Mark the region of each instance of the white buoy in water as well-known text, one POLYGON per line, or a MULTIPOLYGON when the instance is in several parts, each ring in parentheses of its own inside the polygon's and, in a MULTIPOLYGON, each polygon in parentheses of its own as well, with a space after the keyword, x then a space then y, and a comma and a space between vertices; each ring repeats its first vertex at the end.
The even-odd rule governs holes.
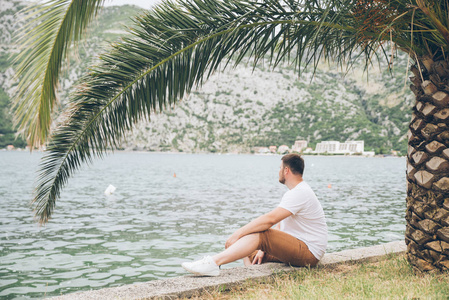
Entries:
POLYGON ((115 192, 116 189, 117 188, 112 185, 109 185, 104 192, 105 195, 110 195, 115 192))

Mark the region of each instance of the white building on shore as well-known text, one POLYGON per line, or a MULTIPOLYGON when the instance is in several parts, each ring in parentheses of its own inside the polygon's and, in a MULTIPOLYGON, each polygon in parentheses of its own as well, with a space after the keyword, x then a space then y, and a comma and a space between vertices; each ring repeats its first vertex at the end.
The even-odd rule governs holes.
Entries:
POLYGON ((295 152, 302 152, 304 148, 305 149, 307 148, 308 142, 305 140, 299 140, 295 141, 294 145, 292 145, 292 149, 291 150, 295 152))
POLYGON ((290 152, 290 150, 288 146, 286 145, 281 145, 277 150, 278 153, 281 154, 285 154, 290 152))
POLYGON ((318 143, 316 146, 315 153, 319 153, 340 154, 349 154, 360 153, 360 154, 364 153, 364 141, 347 141, 343 143, 341 143, 337 141, 325 141, 318 143))

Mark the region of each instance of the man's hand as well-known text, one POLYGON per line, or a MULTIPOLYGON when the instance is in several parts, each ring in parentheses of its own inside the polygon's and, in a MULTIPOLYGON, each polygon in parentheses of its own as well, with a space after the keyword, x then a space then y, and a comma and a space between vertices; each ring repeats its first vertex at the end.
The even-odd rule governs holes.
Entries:
POLYGON ((225 247, 226 249, 236 242, 239 238, 240 240, 240 236, 238 232, 239 231, 237 231, 233 233, 227 240, 225 244, 225 247))
POLYGON ((252 262, 252 265, 257 264, 261 264, 264 256, 264 252, 260 250, 258 250, 258 252, 255 256, 252 262))

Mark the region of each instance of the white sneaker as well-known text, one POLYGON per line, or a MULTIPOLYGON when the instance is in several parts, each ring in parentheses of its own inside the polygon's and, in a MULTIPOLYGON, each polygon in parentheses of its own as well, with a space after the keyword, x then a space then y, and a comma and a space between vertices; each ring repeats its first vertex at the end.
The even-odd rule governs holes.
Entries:
POLYGON ((206 256, 202 259, 197 261, 191 262, 186 262, 182 263, 182 267, 186 270, 194 274, 202 276, 218 276, 219 274, 219 267, 212 258, 211 256, 206 256))

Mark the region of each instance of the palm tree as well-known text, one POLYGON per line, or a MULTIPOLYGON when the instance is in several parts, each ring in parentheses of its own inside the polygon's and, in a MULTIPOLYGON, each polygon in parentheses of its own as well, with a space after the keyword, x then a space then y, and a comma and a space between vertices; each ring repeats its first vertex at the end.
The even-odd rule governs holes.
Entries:
POLYGON ((18 64, 16 70, 20 81, 14 96, 14 102, 15 122, 23 136, 27 139, 28 143, 31 147, 40 147, 47 140, 58 99, 57 95, 58 81, 64 60, 69 53, 71 44, 80 40, 86 28, 102 6, 104 0, 69 1, 63 0, 50 0, 44 3, 34 5, 24 10, 26 24, 20 30, 16 43, 21 46, 21 51, 15 60, 18 64))
MULTIPOLYGON (((133 124, 173 105, 208 78, 210 74, 240 63, 245 56, 256 62, 267 57, 273 67, 285 60, 291 61, 299 73, 307 65, 315 66, 320 59, 331 59, 350 68, 352 61, 362 59, 368 69, 373 58, 383 58, 393 65, 396 51, 405 51, 411 58, 411 88, 417 98, 410 124, 407 169, 407 188, 406 237, 408 261, 421 270, 449 269, 449 65, 447 57, 449 53, 449 2, 425 0, 266 0, 262 1, 240 0, 215 1, 211 0, 168 0, 155 8, 136 17, 134 25, 130 30, 131 34, 103 54, 99 63, 87 72, 75 90, 65 117, 54 131, 47 143, 47 153, 42 159, 33 205, 40 223, 48 222, 62 188, 70 176, 82 163, 91 162, 94 157, 102 156, 108 149, 114 149, 133 124)), ((32 61, 31 66, 38 66, 32 59, 36 54, 22 54, 22 66, 32 61)), ((32 30, 33 25, 27 25, 28 37, 37 35, 40 30, 32 30)), ((22 91, 29 79, 25 77, 20 84, 22 91)), ((53 74, 41 81, 54 80, 58 74, 53 74)), ((37 120, 36 111, 31 111, 30 119, 37 120)), ((64 39, 56 48, 62 47, 69 39, 64 39)), ((52 22, 44 18, 39 18, 45 24, 52 22)), ((26 97, 23 104, 26 108, 29 102, 26 97)), ((60 66, 51 61, 50 66, 60 66)))

